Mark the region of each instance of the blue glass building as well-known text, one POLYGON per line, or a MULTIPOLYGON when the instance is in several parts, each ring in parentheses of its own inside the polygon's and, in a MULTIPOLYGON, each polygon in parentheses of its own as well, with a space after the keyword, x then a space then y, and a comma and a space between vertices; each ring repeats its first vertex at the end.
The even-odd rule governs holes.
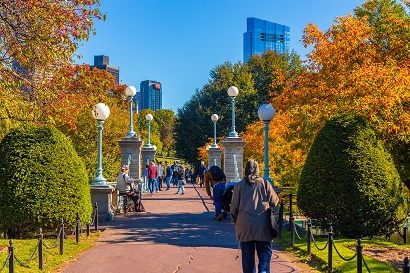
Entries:
POLYGON ((161 83, 156 81, 150 80, 145 80, 147 81, 143 81, 140 83, 139 102, 139 110, 150 109, 154 111, 161 109, 162 109, 162 87, 161 83))
POLYGON ((256 54, 260 55, 269 49, 283 54, 290 50, 290 27, 283 25, 252 17, 248 17, 247 20, 247 32, 243 34, 243 61, 247 62, 252 55, 256 54))

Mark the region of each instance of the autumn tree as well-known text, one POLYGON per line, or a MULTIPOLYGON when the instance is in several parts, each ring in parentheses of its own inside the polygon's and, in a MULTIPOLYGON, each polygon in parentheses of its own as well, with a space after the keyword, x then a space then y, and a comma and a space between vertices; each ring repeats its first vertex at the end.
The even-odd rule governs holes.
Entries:
MULTIPOLYGON (((355 14, 349 14, 344 17, 335 18, 335 22, 329 30, 323 32, 311 23, 306 27, 303 40, 306 47, 312 46, 313 50, 307 55, 306 70, 299 78, 281 83, 284 88, 282 94, 274 100, 274 104, 278 111, 278 116, 285 114, 290 115, 287 126, 292 130, 283 132, 284 139, 295 142, 292 149, 301 153, 305 156, 309 150, 315 137, 322 126, 333 116, 344 113, 351 113, 365 117, 383 140, 388 148, 395 154, 391 149, 399 143, 408 143, 410 139, 409 129, 410 123, 410 114, 409 109, 410 103, 409 88, 410 72, 408 66, 409 48, 403 38, 409 35, 409 21, 408 16, 403 5, 394 1, 380 0, 369 0, 355 10, 355 14)), ((396 159, 396 167, 399 171, 405 169, 402 162, 396 159)))
POLYGON ((0 93, 0 121, 7 126, 11 123, 16 126, 20 123, 33 123, 42 115, 45 105, 42 99, 50 97, 49 91, 43 86, 57 70, 72 63, 75 52, 81 42, 88 39, 93 32, 94 19, 104 19, 98 8, 99 0, 68 0, 48 1, 26 0, 0 1, 0 34, 2 38, 0 42, 0 93))

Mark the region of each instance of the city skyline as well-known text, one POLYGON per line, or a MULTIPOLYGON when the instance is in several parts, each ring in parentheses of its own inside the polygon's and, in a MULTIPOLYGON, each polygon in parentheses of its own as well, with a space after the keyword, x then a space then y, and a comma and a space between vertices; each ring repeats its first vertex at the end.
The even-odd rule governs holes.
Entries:
POLYGON ((247 17, 254 17, 288 26, 291 28, 290 49, 296 51, 303 60, 310 49, 305 49, 301 41, 304 27, 310 22, 318 26, 323 32, 331 27, 336 16, 343 16, 353 12, 354 7, 361 5, 364 1, 355 0, 330 2, 322 0, 310 1, 275 2, 267 0, 255 0, 195 1, 181 0, 177 1, 143 0, 124 0, 117 2, 101 0, 101 11, 107 15, 107 21, 95 21, 96 35, 92 37, 76 52, 84 57, 76 62, 92 64, 95 55, 105 55, 110 57, 110 65, 120 68, 120 83, 135 86, 138 91, 140 83, 145 80, 154 80, 162 83, 162 109, 171 109, 175 112, 199 90, 209 81, 211 70, 228 61, 232 63, 243 62, 243 35, 247 29, 247 17))

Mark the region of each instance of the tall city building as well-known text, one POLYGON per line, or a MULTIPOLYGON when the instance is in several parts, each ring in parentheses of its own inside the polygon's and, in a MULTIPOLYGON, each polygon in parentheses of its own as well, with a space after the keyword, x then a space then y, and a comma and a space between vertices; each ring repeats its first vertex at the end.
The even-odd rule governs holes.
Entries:
POLYGON ((269 49, 283 54, 290 50, 290 27, 283 25, 252 17, 248 17, 247 20, 247 31, 243 35, 243 61, 247 62, 252 55, 256 54, 260 55, 269 49))
POLYGON ((94 58, 94 65, 90 66, 92 70, 94 67, 103 70, 105 70, 110 73, 115 77, 115 80, 116 84, 119 84, 119 68, 117 67, 111 66, 109 63, 109 56, 101 55, 95 55, 94 58))
POLYGON ((156 81, 150 80, 145 80, 140 83, 139 102, 139 110, 150 109, 155 111, 161 109, 162 109, 162 87, 161 83, 156 81))

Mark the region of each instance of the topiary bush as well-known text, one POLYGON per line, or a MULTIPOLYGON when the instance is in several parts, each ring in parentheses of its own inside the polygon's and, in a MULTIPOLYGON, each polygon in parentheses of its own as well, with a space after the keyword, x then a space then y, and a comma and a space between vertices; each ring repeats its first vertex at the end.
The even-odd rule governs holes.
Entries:
POLYGON ((332 118, 326 123, 317 136, 308 155, 302 172, 297 194, 297 201, 299 208, 304 215, 317 221, 322 228, 328 228, 328 222, 332 223, 334 231, 352 238, 386 234, 390 234, 402 225, 407 215, 404 186, 394 165, 391 156, 385 149, 382 142, 376 136, 375 132, 364 118, 347 114, 332 118))
POLYGON ((29 127, 24 129, 15 129, 5 136, 0 144, 0 231, 7 232, 10 238, 29 236, 41 228, 46 231, 54 231, 59 227, 63 218, 66 226, 73 227, 76 220, 76 213, 78 212, 82 223, 90 219, 92 211, 91 197, 85 165, 74 149, 70 141, 59 131, 52 127, 45 127, 39 128, 29 127))

